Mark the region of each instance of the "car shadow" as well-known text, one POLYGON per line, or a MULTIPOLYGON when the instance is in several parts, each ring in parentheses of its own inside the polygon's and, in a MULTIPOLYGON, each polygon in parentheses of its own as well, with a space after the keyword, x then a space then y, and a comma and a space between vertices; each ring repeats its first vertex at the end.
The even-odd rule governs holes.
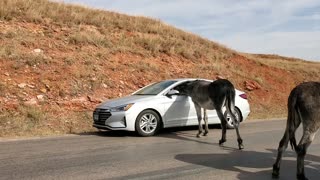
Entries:
POLYGON ((137 136, 136 132, 127 131, 117 130, 116 131, 112 130, 103 130, 99 131, 96 131, 92 132, 80 133, 76 135, 87 136, 91 136, 89 135, 104 137, 137 137, 138 135, 137 136))
MULTIPOLYGON (((214 153, 210 154, 179 154, 175 156, 175 159, 181 161, 192 164, 204 166, 209 167, 214 169, 238 172, 237 178, 245 180, 250 179, 257 179, 261 180, 266 179, 272 179, 272 166, 275 160, 276 150, 267 149, 266 152, 230 150, 227 154, 218 154, 214 153)), ((281 165, 280 174, 280 179, 296 179, 296 155, 294 151, 289 151, 284 153, 283 160, 281 165)), ((306 154, 305 167, 306 176, 310 179, 318 179, 320 175, 320 157, 313 155, 306 154)))
MULTIPOLYGON (((184 137, 188 136, 191 138, 196 136, 189 133, 187 132, 189 131, 198 130, 198 126, 187 126, 185 127, 176 127, 160 129, 160 131, 154 136, 157 137, 163 137, 179 139, 183 139, 183 138, 184 137), (183 135, 183 137, 182 138, 181 136, 183 135)), ((129 136, 136 137, 141 137, 136 132, 121 130, 96 130, 98 131, 80 133, 76 133, 76 135, 83 135, 81 136, 89 135, 93 135, 105 137, 131 137, 129 136)), ((219 129, 220 127, 220 125, 209 125, 209 129, 219 129)), ((186 140, 188 140, 189 139, 184 139, 186 140)))

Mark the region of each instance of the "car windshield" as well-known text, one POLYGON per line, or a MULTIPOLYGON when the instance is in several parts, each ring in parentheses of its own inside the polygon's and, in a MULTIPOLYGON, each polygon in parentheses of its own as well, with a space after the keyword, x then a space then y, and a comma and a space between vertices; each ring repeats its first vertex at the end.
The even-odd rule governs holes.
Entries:
POLYGON ((173 80, 169 80, 167 81, 163 81, 155 83, 149 86, 143 88, 135 93, 133 94, 136 95, 156 95, 158 94, 165 89, 176 82, 178 82, 173 80))

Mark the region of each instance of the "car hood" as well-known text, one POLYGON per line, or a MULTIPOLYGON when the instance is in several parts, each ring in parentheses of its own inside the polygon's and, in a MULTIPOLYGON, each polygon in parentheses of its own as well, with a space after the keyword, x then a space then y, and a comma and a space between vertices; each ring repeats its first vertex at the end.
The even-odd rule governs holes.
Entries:
POLYGON ((120 97, 122 98, 111 99, 107 101, 104 102, 98 106, 96 107, 99 108, 106 108, 115 107, 131 103, 135 103, 137 102, 150 100, 155 98, 155 96, 151 95, 130 95, 132 96, 120 97))

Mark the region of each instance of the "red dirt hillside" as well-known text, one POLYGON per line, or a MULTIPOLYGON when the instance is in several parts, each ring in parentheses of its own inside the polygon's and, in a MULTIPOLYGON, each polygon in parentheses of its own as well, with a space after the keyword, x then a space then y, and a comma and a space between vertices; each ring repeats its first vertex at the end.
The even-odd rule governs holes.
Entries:
POLYGON ((190 77, 214 79, 219 76, 229 79, 239 89, 247 92, 252 112, 249 119, 286 117, 286 103, 289 92, 296 85, 304 81, 320 81, 320 63, 272 55, 246 54, 234 51, 216 43, 175 28, 157 20, 143 17, 136 17, 105 11, 43 0, 1 0, 0 5, 0 137, 47 135, 69 133, 80 133, 95 130, 91 127, 93 108, 102 101, 112 98, 124 96, 152 82, 171 78, 190 77))

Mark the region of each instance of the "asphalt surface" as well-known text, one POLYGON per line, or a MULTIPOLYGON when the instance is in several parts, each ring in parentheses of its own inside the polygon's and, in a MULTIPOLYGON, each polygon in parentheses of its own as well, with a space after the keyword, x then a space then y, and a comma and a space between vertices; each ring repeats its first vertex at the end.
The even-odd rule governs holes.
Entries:
MULTIPOLYGON (((248 121, 241 124, 240 132, 244 141, 245 149, 237 150, 236 134, 234 130, 227 130, 227 141, 222 148, 218 144, 221 134, 221 130, 218 125, 210 127, 209 136, 196 138, 196 127, 190 128, 176 128, 161 131, 157 136, 144 138, 129 132, 113 131, 56 137, 43 138, 0 140, 0 179, 85 179, 173 179, 215 179, 219 180, 228 179, 257 179, 262 180, 271 179, 271 168, 274 161, 278 144, 283 134, 286 122, 282 120, 266 120, 262 121, 248 121)), ((311 179, 320 179, 320 139, 316 136, 315 140, 309 149, 305 162, 306 166, 306 175, 311 179)), ((296 156, 289 146, 283 158, 279 179, 295 179, 296 169, 296 156)), ((300 140, 301 127, 296 137, 300 140)))

